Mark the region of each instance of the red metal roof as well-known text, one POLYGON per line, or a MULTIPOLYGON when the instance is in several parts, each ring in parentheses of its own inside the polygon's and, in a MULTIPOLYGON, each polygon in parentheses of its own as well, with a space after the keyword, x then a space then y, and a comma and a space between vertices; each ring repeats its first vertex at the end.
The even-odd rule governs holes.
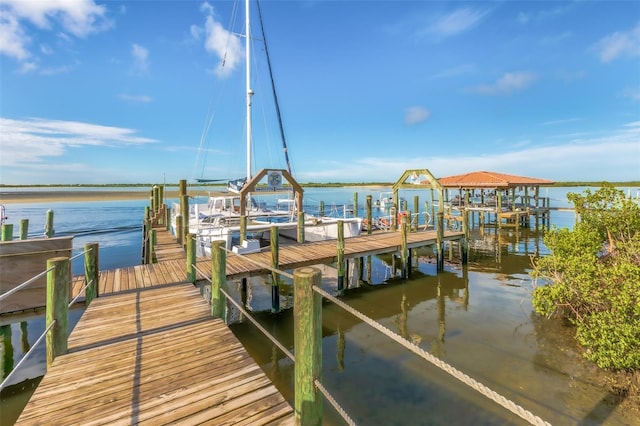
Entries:
POLYGON ((528 186, 551 185, 553 181, 542 179, 526 177, 486 171, 477 171, 464 174, 445 177, 437 179, 444 188, 476 188, 487 187, 496 188, 505 187, 528 186))

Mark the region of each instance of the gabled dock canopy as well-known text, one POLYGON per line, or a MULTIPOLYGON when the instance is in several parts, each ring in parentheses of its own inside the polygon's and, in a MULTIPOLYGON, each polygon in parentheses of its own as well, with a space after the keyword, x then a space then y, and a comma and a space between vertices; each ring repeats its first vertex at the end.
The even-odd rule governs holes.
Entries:
POLYGON ((484 188, 500 188, 533 187, 551 185, 555 182, 549 180, 512 175, 502 173, 485 171, 477 171, 464 174, 457 175, 439 178, 438 181, 443 187, 448 189, 455 188, 463 189, 484 188))

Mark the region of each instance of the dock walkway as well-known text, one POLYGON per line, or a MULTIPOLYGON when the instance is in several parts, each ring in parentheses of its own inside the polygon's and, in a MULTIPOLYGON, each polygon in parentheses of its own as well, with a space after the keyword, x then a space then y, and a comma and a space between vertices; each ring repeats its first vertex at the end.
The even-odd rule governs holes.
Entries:
MULTIPOLYGON (((186 264, 184 252, 167 231, 160 231, 155 248, 156 258, 160 262, 100 272, 99 297, 90 304, 69 337, 68 353, 55 359, 16 424, 164 424, 178 421, 193 424, 293 424, 293 410, 223 322, 211 317, 210 307, 193 284, 186 282, 186 264)), ((311 265, 333 263, 337 258, 337 241, 331 240, 280 247, 278 268, 286 270, 311 265)), ((401 234, 397 232, 385 232, 345 239, 345 260, 398 251, 402 248, 401 234)), ((226 254, 226 274, 229 279, 268 274, 272 253, 262 252, 244 255, 226 254)), ((407 248, 414 248, 436 244, 436 231, 424 231, 407 234, 407 248)), ((211 259, 199 257, 196 262, 199 269, 211 276, 211 259)), ((444 240, 459 240, 464 236, 461 232, 445 232, 444 240)), ((82 279, 73 279, 72 294, 79 293, 82 279)))
POLYGON ((69 337, 69 353, 56 358, 17 421, 16 425, 49 424, 69 425, 74 424, 96 425, 105 424, 166 424, 170 423, 255 425, 262 424, 293 424, 293 410, 221 319, 212 319, 209 306, 192 283, 181 283, 101 296, 91 303, 69 337))
MULTIPOLYGON (((98 291, 100 295, 155 286, 183 282, 186 277, 186 255, 168 231, 160 231, 158 235, 158 240, 155 251, 158 263, 139 265, 111 270, 100 271, 100 283, 98 291)), ((336 239, 283 246, 279 247, 279 269, 288 270, 311 265, 330 264, 337 260, 337 244, 336 239)), ((346 239, 344 256, 347 260, 372 255, 399 252, 402 246, 401 233, 391 231, 353 237, 346 239)), ((228 280, 270 274, 271 252, 265 252, 240 255, 228 252, 226 258, 226 274, 228 280)), ((421 231, 407 234, 407 248, 412 249, 436 244, 436 231, 421 231)), ((196 261, 197 269, 206 273, 210 278, 212 270, 211 260, 205 257, 199 257, 196 261)), ((445 231, 443 241, 460 240, 465 235, 461 232, 445 231)), ((76 280, 71 292, 75 296, 82 286, 82 280, 76 280)))

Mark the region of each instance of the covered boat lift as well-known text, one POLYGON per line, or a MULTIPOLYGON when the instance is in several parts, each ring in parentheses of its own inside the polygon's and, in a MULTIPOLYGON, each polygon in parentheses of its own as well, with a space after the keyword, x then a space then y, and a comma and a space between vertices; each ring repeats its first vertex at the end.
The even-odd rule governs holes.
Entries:
POLYGON ((493 213, 497 226, 513 226, 517 227, 527 222, 530 216, 535 216, 537 222, 539 218, 548 218, 549 210, 549 199, 539 195, 539 186, 548 186, 554 183, 550 180, 520 176, 488 171, 477 171, 469 173, 438 178, 439 183, 444 189, 444 206, 449 214, 455 210, 473 212, 478 212, 479 219, 483 224, 493 213))

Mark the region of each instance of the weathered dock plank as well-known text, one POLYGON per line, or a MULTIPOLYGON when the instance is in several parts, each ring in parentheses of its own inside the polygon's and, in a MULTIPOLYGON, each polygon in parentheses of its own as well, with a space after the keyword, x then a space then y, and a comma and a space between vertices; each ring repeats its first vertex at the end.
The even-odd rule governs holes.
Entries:
POLYGON ((242 424, 293 423, 293 410, 223 322, 210 317, 210 309, 192 284, 182 283, 102 296, 94 300, 76 326, 69 339, 69 353, 55 360, 22 413, 16 424, 82 424, 86 425, 121 424, 166 424, 174 422, 193 424, 242 424))

